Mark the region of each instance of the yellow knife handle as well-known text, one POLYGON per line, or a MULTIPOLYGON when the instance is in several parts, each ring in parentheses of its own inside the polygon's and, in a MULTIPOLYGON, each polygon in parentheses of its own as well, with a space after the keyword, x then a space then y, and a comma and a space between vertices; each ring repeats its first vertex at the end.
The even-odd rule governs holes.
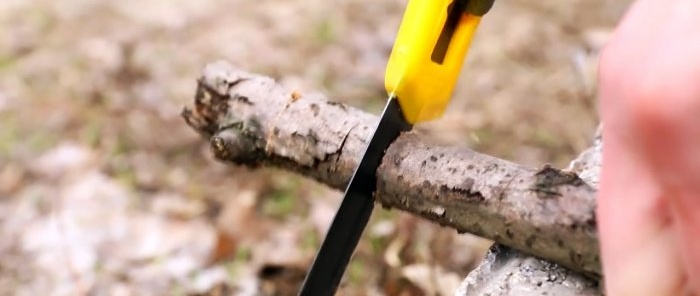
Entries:
POLYGON ((443 114, 449 102, 472 38, 483 14, 488 12, 494 0, 409 0, 387 66, 385 78, 385 87, 390 96, 396 96, 407 121, 413 124, 438 118, 443 114))

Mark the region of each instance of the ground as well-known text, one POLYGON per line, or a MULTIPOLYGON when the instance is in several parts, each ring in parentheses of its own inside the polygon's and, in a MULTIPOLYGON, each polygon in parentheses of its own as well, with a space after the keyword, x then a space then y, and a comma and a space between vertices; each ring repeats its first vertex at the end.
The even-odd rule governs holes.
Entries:
MULTIPOLYGON (((223 58, 246 70, 273 76, 292 89, 323 92, 333 99, 377 113, 384 102, 383 72, 406 0, 256 0, 147 0, 102 1, 98 0, 4 0, 0 8, 0 272, 0 295, 293 295, 340 200, 340 193, 295 175, 271 168, 256 170, 227 166, 213 161, 207 145, 179 117, 180 109, 192 101, 196 79, 205 64, 223 58)), ((549 1, 499 0, 482 22, 449 110, 443 119, 417 127, 437 142, 460 145, 528 165, 551 163, 560 167, 589 144, 596 125, 595 74, 597 55, 630 1, 594 0, 549 1)), ((447 230, 404 214, 377 210, 340 288, 343 295, 448 295, 480 259, 489 241, 447 230)))

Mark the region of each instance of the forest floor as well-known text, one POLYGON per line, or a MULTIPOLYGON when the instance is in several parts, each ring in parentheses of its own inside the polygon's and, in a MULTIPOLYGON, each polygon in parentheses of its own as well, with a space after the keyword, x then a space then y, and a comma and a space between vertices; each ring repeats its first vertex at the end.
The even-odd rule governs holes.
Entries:
MULTIPOLYGON (((272 168, 256 170, 228 166, 213 161, 206 142, 185 125, 179 114, 183 106, 191 104, 198 75, 206 63, 224 59, 248 71, 271 75, 287 86, 302 90, 323 92, 332 99, 378 113, 386 96, 383 89, 384 69, 406 0, 199 0, 119 0, 3 0, 0 6, 0 295, 294 295, 340 200, 340 193, 298 176, 272 168)), ((450 108, 443 119, 417 127, 438 142, 459 145, 528 165, 554 164, 562 167, 589 143, 597 123, 595 92, 595 74, 597 55, 630 1, 579 0, 563 1, 499 0, 481 24, 450 108)), ((405 214, 377 209, 341 285, 342 295, 448 295, 479 261, 490 242, 466 234, 462 235, 405 214)))

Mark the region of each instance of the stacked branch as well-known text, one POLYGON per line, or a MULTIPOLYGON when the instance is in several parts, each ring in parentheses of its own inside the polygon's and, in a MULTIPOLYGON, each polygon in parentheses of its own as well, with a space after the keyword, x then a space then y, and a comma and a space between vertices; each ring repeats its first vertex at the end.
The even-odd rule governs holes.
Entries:
MULTIPOLYGON (((498 243, 572 269, 593 278, 598 278, 601 274, 595 216, 595 189, 576 174, 551 167, 529 168, 460 147, 433 145, 418 133, 408 132, 401 135, 388 149, 377 172, 378 183, 375 193, 376 201, 386 208, 393 208, 412 213, 444 226, 492 239, 498 243)), ((330 101, 318 94, 304 94, 282 87, 269 78, 241 71, 221 61, 207 66, 199 81, 193 109, 184 109, 183 116, 187 123, 210 141, 212 152, 218 160, 239 165, 281 167, 307 176, 340 190, 344 189, 360 159, 377 121, 377 117, 354 108, 330 101)))

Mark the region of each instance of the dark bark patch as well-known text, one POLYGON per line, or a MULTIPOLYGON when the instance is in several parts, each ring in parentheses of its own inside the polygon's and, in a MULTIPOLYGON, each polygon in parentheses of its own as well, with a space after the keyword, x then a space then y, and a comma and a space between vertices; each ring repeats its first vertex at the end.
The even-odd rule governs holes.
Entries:
POLYGON ((535 235, 529 235, 525 241, 525 243, 528 248, 532 248, 533 245, 536 239, 535 235))
POLYGON ((248 97, 236 94, 235 96, 234 94, 233 100, 234 100, 247 105, 254 105, 254 103, 250 101, 248 97))
POLYGON ((313 104, 310 104, 310 108, 312 112, 314 117, 317 117, 320 111, 320 110, 319 106, 315 103, 311 103, 313 104))
POLYGON ((326 104, 331 106, 335 106, 338 107, 344 111, 347 111, 347 107, 343 104, 338 102, 332 101, 327 101, 326 104))
POLYGON ((228 125, 222 126, 218 129, 220 130, 233 129, 240 131, 241 131, 244 129, 243 122, 241 121, 233 121, 233 122, 226 124, 228 125))
POLYGON ((585 183, 576 173, 570 172, 565 172, 552 167, 550 165, 546 165, 538 171, 535 175, 536 178, 535 183, 531 189, 537 193, 538 197, 545 198, 549 198, 558 197, 562 195, 559 191, 559 187, 564 186, 572 186, 576 187, 584 185, 585 183))
POLYGON ((597 218, 594 210, 593 209, 591 215, 589 219, 586 219, 584 223, 587 228, 588 226, 588 229, 596 229, 597 225, 597 218))
POLYGON ((580 264, 582 260, 582 256, 580 253, 576 252, 573 250, 569 250, 569 258, 571 262, 578 265, 580 264))
POLYGON ((492 171, 496 171, 500 168, 499 167, 496 163, 491 163, 493 164, 488 165, 484 171, 484 173, 487 173, 492 171))
POLYGON ((403 160, 403 157, 401 155, 395 154, 396 155, 392 155, 392 163, 397 167, 399 167, 401 164, 403 160))
POLYGON ((350 134, 355 127, 356 126, 352 126, 344 136, 337 150, 332 153, 326 155, 323 160, 324 161, 332 160, 334 162, 333 163, 329 169, 329 172, 334 172, 337 170, 339 161, 343 152, 343 150, 347 142, 347 140, 350 134))
POLYGON ((474 234, 483 236, 485 233, 482 226, 479 222, 473 222, 470 228, 471 230, 474 234))
POLYGON ((265 155, 261 155, 257 139, 245 134, 243 131, 235 129, 226 129, 215 134, 210 140, 210 148, 215 158, 220 161, 231 162, 252 167, 256 167, 260 165, 265 155))
POLYGON ((471 186, 462 188, 460 187, 450 187, 446 185, 441 185, 439 188, 439 195, 445 195, 451 193, 455 193, 461 196, 466 198, 467 201, 472 202, 482 202, 485 200, 483 195, 477 191, 471 191, 471 186))
POLYGON ((194 128, 199 132, 208 136, 212 136, 219 128, 219 120, 227 115, 229 108, 229 101, 230 97, 228 93, 221 94, 215 89, 207 85, 200 79, 197 84, 195 98, 194 111, 186 108, 182 111, 181 115, 190 126, 194 128))
POLYGON ((461 187, 467 190, 471 190, 475 182, 476 181, 472 178, 466 178, 462 184, 461 187))
POLYGON ((227 84, 227 92, 229 92, 235 87, 239 84, 241 83, 249 80, 249 78, 240 78, 233 81, 228 81, 227 84))

